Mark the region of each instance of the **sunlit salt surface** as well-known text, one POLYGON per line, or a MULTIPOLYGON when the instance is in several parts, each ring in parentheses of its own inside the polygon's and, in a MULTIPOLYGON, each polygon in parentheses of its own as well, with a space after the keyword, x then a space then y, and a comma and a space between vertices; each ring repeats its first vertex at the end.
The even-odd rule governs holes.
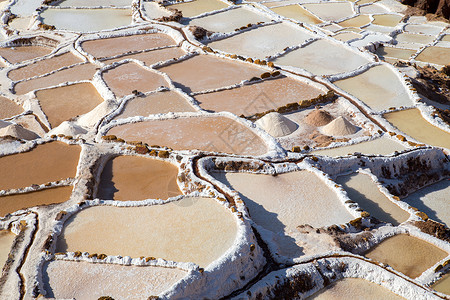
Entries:
POLYGON ((345 156, 357 152, 368 155, 372 154, 375 155, 390 155, 397 151, 402 151, 407 149, 404 145, 389 138, 385 137, 380 138, 369 141, 351 145, 322 150, 314 151, 312 153, 320 155, 325 155, 334 157, 341 156, 345 156))
POLYGON ((86 113, 90 111, 103 101, 103 99, 95 88, 91 83, 81 83, 77 84, 37 91, 36 96, 43 111, 46 115, 48 120, 53 128, 59 126, 64 121, 86 113))
POLYGON ((360 38, 363 36, 359 34, 354 32, 343 32, 338 34, 337 34, 332 37, 334 38, 341 41, 347 41, 355 39, 360 38))
POLYGON ((374 217, 382 221, 390 223, 396 226, 405 221, 409 218, 409 214, 391 201, 383 194, 381 192, 377 186, 367 174, 355 173, 350 175, 342 176, 337 177, 336 182, 342 185, 351 200, 357 202, 362 209, 370 213, 374 217))
POLYGON ((274 60, 275 65, 281 65, 292 66, 305 69, 308 71, 317 75, 334 74, 353 70, 364 64, 368 63, 369 60, 355 52, 351 51, 340 45, 326 40, 318 40, 304 47, 290 52, 274 60))
POLYGON ((58 239, 56 251, 60 252, 77 250, 100 254, 128 256, 135 258, 142 256, 150 256, 180 262, 193 262, 203 267, 207 266, 225 253, 232 245, 236 237, 237 226, 235 218, 230 211, 213 199, 209 198, 185 198, 178 201, 159 205, 140 207, 124 207, 104 206, 92 207, 84 210, 71 217, 66 223, 62 234, 58 239))
POLYGON ((320 18, 325 21, 336 21, 343 18, 348 17, 354 14, 351 3, 347 2, 336 2, 334 3, 317 3, 303 4, 304 7, 313 13, 320 18))
POLYGON ((450 149, 450 134, 432 125, 423 118, 420 111, 417 109, 409 109, 385 114, 382 116, 400 130, 421 142, 431 145, 435 146, 444 147, 450 149))
POLYGON ((335 85, 356 97, 375 110, 385 110, 391 107, 410 106, 414 104, 409 97, 408 92, 398 75, 389 67, 382 65, 371 68, 359 75, 334 82, 335 85))
POLYGON ((152 33, 150 34, 142 34, 118 37, 98 39, 86 41, 81 43, 81 46, 83 50, 97 58, 112 57, 124 53, 155 48, 173 45, 177 44, 170 36, 159 33, 152 33))
POLYGON ((416 50, 406 49, 397 48, 391 47, 385 47, 381 46, 377 48, 376 53, 379 56, 387 61, 389 60, 385 59, 386 58, 395 58, 403 60, 409 60, 412 55, 416 53, 416 50))
POLYGON ((11 189, 30 186, 33 184, 43 184, 52 181, 60 180, 75 176, 81 147, 74 145, 70 146, 61 142, 53 142, 40 145, 28 152, 16 154, 0 157, 0 168, 4 174, 8 174, 8 176, 0 176, 0 189, 11 189))
POLYGON ((438 35, 442 30, 442 28, 437 26, 434 26, 426 24, 407 24, 404 29, 406 32, 423 34, 432 35, 438 35))
POLYGON ((146 121, 137 123, 120 125, 109 130, 107 134, 112 134, 129 141, 142 141, 151 145, 155 144, 170 147, 176 150, 192 150, 197 149, 207 151, 252 155, 261 155, 267 152, 266 146, 263 140, 249 129, 234 120, 224 117, 197 117, 146 121), (189 135, 189 139, 185 138, 189 135))
POLYGON ((154 2, 141 2, 141 12, 143 15, 144 19, 156 19, 162 17, 167 17, 171 15, 171 12, 170 12, 166 9, 160 6, 159 5, 158 3, 154 2))
POLYGON ((297 226, 307 224, 317 227, 346 223, 353 218, 332 190, 324 184, 318 176, 308 171, 298 171, 275 176, 244 173, 212 173, 214 177, 238 192, 249 211, 253 221, 265 229, 276 234, 276 242, 279 246, 282 255, 293 257, 301 255, 303 251, 300 246, 302 239, 296 240, 297 226), (327 214, 327 210, 334 213, 327 214))
POLYGON ((308 300, 329 300, 352 299, 356 299, 377 300, 381 299, 392 300, 399 300, 404 298, 397 295, 385 288, 381 286, 366 280, 357 278, 344 278, 335 282, 308 298, 308 300))
POLYGON ((62 203, 69 200, 70 196, 72 192, 72 186, 67 186, 65 187, 60 187, 52 188, 34 192, 18 194, 6 196, 0 196, 0 217, 2 217, 9 213, 17 211, 21 209, 25 209, 31 207, 47 205, 58 203, 62 203))
POLYGON ((81 32, 97 31, 126 26, 131 24, 132 18, 131 9, 111 9, 107 8, 101 9, 51 9, 51 8, 44 11, 40 14, 45 24, 49 25, 53 25, 58 29, 81 32))
POLYGON ((341 25, 339 26, 348 27, 360 27, 367 24, 371 22, 371 20, 369 16, 367 15, 359 15, 359 16, 348 19, 337 24, 341 25))
POLYGON ((18 105, 14 102, 13 101, 6 98, 0 96, 0 108, 1 106, 0 115, 0 119, 10 118, 11 117, 19 114, 23 112, 24 111, 22 107, 18 105))
POLYGON ((255 76, 258 77, 265 71, 257 66, 235 62, 231 60, 218 58, 211 55, 198 55, 191 58, 160 68, 159 71, 166 73, 177 85, 187 92, 195 92, 223 87, 240 83, 243 80, 248 80, 255 76), (216 70, 222 70, 218 73, 216 70))
POLYGON ((17 47, 0 48, 0 55, 4 58, 9 62, 13 64, 33 59, 39 57, 44 56, 51 53, 52 49, 48 47, 38 46, 20 46, 17 47))
POLYGON ((434 36, 430 36, 419 34, 405 33, 401 33, 397 35, 396 34, 395 39, 399 42, 406 43, 410 43, 427 44, 432 42, 435 38, 434 36))
POLYGON ((185 98, 182 97, 179 93, 172 91, 164 91, 155 93, 145 96, 139 96, 135 98, 128 101, 125 106, 123 111, 118 115, 114 118, 117 119, 130 117, 137 116, 147 116, 151 114, 167 113, 172 112, 193 112, 196 110, 188 102, 185 98))
POLYGON ((450 274, 445 274, 441 279, 431 286, 431 288, 437 291, 445 294, 450 295, 450 274))
POLYGON ((445 65, 450 64, 450 48, 439 47, 433 46, 435 47, 429 47, 422 51, 415 59, 419 61, 427 62, 440 65, 445 65))
POLYGON ((126 59, 135 59, 140 61, 144 63, 144 65, 149 66, 155 63, 162 61, 170 60, 171 59, 181 57, 187 53, 181 49, 177 47, 171 48, 161 49, 143 52, 135 54, 125 55, 116 58, 106 59, 102 60, 103 63, 108 64, 126 59))
POLYGON ((167 6, 167 8, 171 8, 176 9, 182 11, 183 17, 191 17, 196 16, 202 14, 206 12, 213 11, 221 9, 228 7, 228 5, 221 1, 217 0, 196 0, 194 1, 167 6))
POLYGON ((190 25, 200 26, 210 31, 215 32, 232 32, 237 29, 248 24, 255 24, 259 22, 270 22, 271 20, 261 14, 256 13, 252 10, 241 7, 240 8, 228 10, 220 13, 215 14, 192 20, 186 23, 190 25))
POLYGON ((122 97, 131 94, 134 89, 140 92, 147 92, 155 90, 161 86, 167 86, 168 82, 160 75, 153 71, 144 68, 135 63, 130 62, 118 66, 112 69, 106 71, 102 74, 103 78, 108 86, 114 93, 118 97, 122 97))
POLYGON ((384 15, 375 15, 373 16, 374 20, 372 23, 373 24, 382 26, 395 27, 400 21, 403 17, 404 16, 391 14, 386 14, 384 15))
POLYGON ((417 208, 421 211, 425 213, 432 219, 439 222, 445 223, 447 226, 450 225, 450 213, 448 209, 449 200, 450 196, 450 179, 444 179, 443 181, 436 183, 432 185, 419 190, 411 194, 407 197, 401 200, 406 202, 412 206, 417 208))
POLYGON ((441 260, 448 256, 448 253, 433 245, 418 238, 403 234, 400 234, 385 240, 364 254, 367 257, 379 262, 389 265, 396 270, 412 278, 415 278, 419 276, 426 270, 441 260))
POLYGON ((229 53, 243 55, 255 58, 262 58, 282 52, 284 48, 301 44, 306 40, 313 37, 310 33, 302 28, 283 23, 261 27, 243 32, 228 38, 212 42, 208 44, 211 48, 223 51, 229 53))
POLYGON ((271 109, 275 109, 286 104, 314 98, 325 92, 307 83, 295 80, 287 77, 271 80, 266 80, 262 82, 233 89, 199 95, 196 95, 195 98, 203 109, 215 111, 227 111, 239 115, 243 114, 247 116, 259 112, 267 111, 271 109))
POLYGON ((48 292, 47 297, 54 297, 58 299, 95 299, 107 295, 116 299, 146 299, 151 296, 155 296, 171 287, 176 282, 184 277, 188 273, 179 269, 150 266, 145 267, 139 266, 126 266, 110 264, 96 264, 84 262, 56 261, 52 261, 44 265, 43 272, 44 289, 48 292))
POLYGON ((0 268, 4 268, 3 267, 7 260, 14 240, 16 236, 16 235, 12 233, 8 230, 3 230, 1 231, 0 232, 0 268))
POLYGON ((177 167, 169 163, 153 159, 131 156, 118 156, 108 161, 103 170, 98 190, 97 198, 103 199, 126 200, 165 199, 182 194, 179 188, 176 180, 178 173, 177 167))
POLYGON ((58 4, 58 6, 67 7, 87 7, 104 6, 119 7, 130 6, 131 2, 128 0, 97 0, 93 1, 87 0, 64 0, 64 1, 58 4))
POLYGON ((322 21, 312 14, 300 6, 293 4, 295 5, 290 5, 279 7, 272 8, 271 10, 278 14, 287 18, 290 18, 297 21, 306 23, 311 24, 318 24, 322 23, 322 21))

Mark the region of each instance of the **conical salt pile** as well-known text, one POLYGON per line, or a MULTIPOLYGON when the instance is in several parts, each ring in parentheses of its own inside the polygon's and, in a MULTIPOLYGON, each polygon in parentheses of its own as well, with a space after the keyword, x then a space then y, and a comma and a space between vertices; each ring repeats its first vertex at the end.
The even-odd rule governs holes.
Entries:
POLYGON ((10 125, 0 129, 0 136, 12 136, 19 139, 30 140, 35 139, 40 137, 35 133, 26 129, 19 125, 15 124, 10 125))
POLYGON ((255 122, 258 126, 262 128, 266 131, 271 135, 275 137, 279 137, 291 134, 293 132, 298 128, 298 125, 292 121, 280 114, 276 112, 271 112, 255 122))
POLYGON ((323 126, 331 122, 334 118, 333 116, 326 111, 318 109, 315 109, 307 115, 305 119, 305 123, 315 126, 323 126))
POLYGON ((352 124, 345 118, 341 116, 331 122, 327 125, 323 127, 323 133, 324 133, 331 136, 342 136, 349 135, 353 134, 357 132, 357 127, 352 124))

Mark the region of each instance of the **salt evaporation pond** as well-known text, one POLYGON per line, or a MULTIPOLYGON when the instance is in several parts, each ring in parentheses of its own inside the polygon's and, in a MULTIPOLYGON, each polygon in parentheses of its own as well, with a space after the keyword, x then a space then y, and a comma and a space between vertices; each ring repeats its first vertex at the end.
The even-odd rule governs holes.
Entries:
POLYGON ((450 64, 450 48, 447 48, 434 46, 432 47, 428 47, 421 52, 415 59, 418 61, 421 61, 435 64, 440 65, 446 65, 450 64))
POLYGON ((237 231, 236 219, 231 212, 212 198, 185 198, 181 200, 160 205, 137 207, 98 206, 85 209, 71 217, 66 223, 63 231, 57 242, 56 252, 73 252, 77 250, 100 254, 128 256, 135 258, 143 256, 150 256, 180 262, 193 262, 203 267, 207 267, 211 263, 223 255, 234 243, 237 231))
POLYGON ((221 1, 217 0, 195 0, 193 1, 167 6, 167 8, 177 9, 182 11, 183 17, 191 17, 196 16, 202 14, 206 12, 213 11, 221 9, 228 7, 228 5, 221 1))
POLYGON ((19 114, 23 112, 24 111, 22 107, 18 105, 14 102, 13 101, 6 98, 0 96, 0 107, 2 108, 0 111, 0 119, 5 119, 19 114))
POLYGON ((363 36, 359 34, 354 32, 343 32, 335 35, 332 37, 334 38, 341 41, 347 41, 355 39, 358 39, 362 37, 363 36))
POLYGON ((419 141, 433 146, 444 147, 450 149, 450 134, 442 130, 437 127, 432 125, 423 118, 419 109, 407 109, 409 110, 398 111, 384 114, 383 117, 391 123, 400 130, 410 136, 419 141))
POLYGON ((389 58, 394 58, 400 60, 408 61, 411 57, 413 55, 418 51, 415 50, 398 48, 392 47, 387 47, 381 46, 377 48, 376 53, 379 56, 384 60, 390 62, 389 58))
POLYGON ((374 20, 372 23, 373 24, 383 26, 391 27, 395 27, 400 21, 403 17, 402 15, 389 14, 385 14, 383 15, 375 15, 373 16, 374 20))
POLYGON ((178 58, 186 54, 185 51, 177 47, 167 48, 161 49, 142 52, 135 54, 126 55, 115 58, 107 59, 101 61, 106 64, 110 64, 126 59, 134 59, 143 62, 145 66, 150 66, 158 62, 178 58))
POLYGON ((18 46, 16 47, 0 48, 0 55, 4 58, 9 62, 13 64, 17 63, 22 62, 46 55, 51 53, 52 49, 48 47, 38 46, 18 46))
POLYGON ((196 149, 208 151, 220 152, 251 155, 261 155, 267 152, 267 148, 265 142, 258 136, 249 129, 236 121, 227 117, 215 116, 198 116, 194 117, 160 120, 153 120, 121 125, 114 127, 108 131, 108 133, 129 141, 142 141, 151 145, 155 145, 166 146, 176 150, 192 150, 196 149), (189 135, 189 139, 184 138, 189 135))
POLYGON ((272 8, 271 10, 280 15, 300 22, 304 22, 310 24, 318 24, 322 23, 322 21, 312 14, 300 6, 296 4, 292 5, 290 5, 272 8))
POLYGON ((67 186, 65 187, 59 187, 53 188, 27 193, 16 194, 5 196, 0 196, 0 217, 2 217, 9 213, 12 213, 21 209, 25 209, 30 207, 47 205, 66 202, 70 198, 72 191, 72 186, 67 186))
POLYGON ((444 179, 444 180, 419 190, 411 194, 407 197, 402 200, 414 207, 425 213, 432 219, 436 221, 441 222, 447 225, 450 225, 450 213, 447 208, 448 208, 450 192, 450 179, 444 179))
POLYGON ((150 266, 128 266, 109 264, 96 264, 84 262, 57 261, 48 262, 44 267, 43 272, 44 289, 48 292, 47 297, 62 299, 97 299, 103 296, 107 295, 116 299, 146 299, 151 296, 155 296, 171 287, 176 282, 184 277, 188 273, 179 269, 150 266))
POLYGON ((374 217, 382 221, 390 223, 396 226, 405 221, 409 218, 409 214, 391 201, 383 194, 381 192, 376 184, 368 175, 360 173, 352 173, 354 174, 336 177, 336 183, 341 184, 347 193, 350 199, 358 203, 361 208, 369 213, 374 217))
POLYGON ((343 18, 348 17, 354 14, 351 3, 347 2, 337 2, 335 3, 314 3, 302 4, 306 9, 313 13, 321 19, 325 21, 336 21, 343 18))
POLYGON ((396 270, 414 279, 419 276, 425 271, 441 260, 448 256, 448 253, 437 247, 421 239, 404 234, 400 234, 393 237, 388 238, 364 254, 365 256, 381 263, 389 265, 396 270))
POLYGON ((449 295, 450 295, 450 274, 445 274, 441 279, 431 286, 431 288, 441 293, 443 293, 449 295))
POLYGON ((95 2, 88 0, 64 0, 64 1, 58 4, 58 6, 65 7, 97 7, 102 6, 121 7, 130 6, 131 4, 129 0, 96 0, 95 2))
POLYGON ((212 173, 215 178, 238 192, 249 210, 252 220, 265 229, 273 232, 281 254, 291 257, 296 257, 302 254, 302 250, 298 245, 302 240, 295 241, 298 231, 296 226, 307 224, 316 227, 321 227, 336 224, 343 224, 354 218, 347 210, 333 191, 316 175, 308 171, 301 171, 279 174, 275 176, 262 174, 240 173, 212 173), (333 211, 332 215, 324 213, 333 211))
POLYGON ((59 126, 62 122, 86 113, 90 111, 104 101, 94 86, 90 83, 80 83, 71 85, 37 91, 36 96, 43 111, 52 127, 53 128, 59 126))
POLYGON ((3 230, 1 231, 0 232, 0 268, 4 268, 3 267, 7 260, 13 243, 16 236, 16 235, 12 233, 8 230, 3 230))
POLYGON ((70 146, 61 142, 53 142, 40 145, 28 152, 16 154, 0 157, 0 169, 9 176, 0 176, 0 189, 14 189, 31 186, 33 184, 43 184, 49 182, 75 177, 81 148, 76 145, 70 146))
POLYGON ((346 20, 339 23, 338 24, 343 27, 360 27, 364 25, 369 24, 371 21, 370 17, 367 15, 360 15, 346 20))
POLYGON ((390 300, 399 300, 404 298, 397 295, 385 288, 379 285, 363 279, 357 278, 345 278, 335 282, 308 298, 308 300, 327 300, 350 299, 354 299, 377 300, 381 299, 390 300))
POLYGON ((396 151, 400 152, 407 149, 402 143, 397 142, 390 138, 386 137, 382 137, 376 139, 361 143, 344 146, 328 149, 313 151, 313 154, 321 155, 325 155, 333 157, 350 155, 357 152, 362 154, 369 155, 392 155, 396 151))
POLYGON ((108 8, 98 9, 71 9, 67 8, 63 9, 53 9, 49 8, 40 14, 45 24, 49 25, 53 25, 58 29, 81 32, 87 32, 104 30, 130 25, 132 21, 132 13, 130 9, 112 9, 108 8))
POLYGON ((378 111, 389 109, 390 107, 409 106, 413 105, 406 88, 398 75, 389 67, 384 65, 376 66, 356 76, 334 82, 335 85, 356 97, 373 109, 378 111))
POLYGON ((131 156, 118 156, 108 161, 103 170, 101 176, 97 198, 104 199, 111 199, 125 201, 130 200, 159 199, 165 199, 182 194, 177 183, 178 168, 172 164, 154 159, 131 156))

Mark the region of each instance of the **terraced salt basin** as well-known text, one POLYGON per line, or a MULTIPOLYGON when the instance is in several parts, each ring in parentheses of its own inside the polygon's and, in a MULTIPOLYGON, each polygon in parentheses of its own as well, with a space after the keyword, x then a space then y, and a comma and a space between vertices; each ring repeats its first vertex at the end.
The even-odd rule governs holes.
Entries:
POLYGON ((80 262, 60 261, 56 260, 48 263, 44 266, 43 273, 44 289, 48 292, 47 297, 52 297, 59 299, 97 299, 103 296, 107 295, 116 299, 146 299, 151 296, 155 296, 171 287, 175 283, 188 273, 180 269, 149 266, 145 267, 139 266, 126 266, 110 264, 96 264, 84 262, 80 262))
POLYGON ((444 147, 450 149, 450 134, 432 125, 423 118, 419 109, 413 109, 406 110, 388 113, 384 114, 383 117, 400 130, 410 136, 419 141, 433 146, 444 147))
POLYGON ((131 156, 118 156, 108 161, 103 170, 101 176, 97 198, 104 199, 111 199, 124 201, 131 200, 158 199, 165 199, 182 194, 177 183, 178 168, 172 164, 154 159, 131 156))
POLYGON ((70 218, 66 223, 63 231, 57 242, 56 252, 77 251, 77 250, 100 254, 128 256, 135 258, 143 256, 150 256, 180 262, 193 262, 202 267, 206 267, 225 253, 235 241, 237 229, 236 220, 229 210, 212 198, 185 198, 178 201, 158 205, 138 207, 125 207, 103 206, 91 207, 80 212, 70 218))
POLYGON ((16 235, 11 232, 8 230, 1 230, 0 233, 0 268, 4 268, 3 267, 7 260, 14 240, 16 236, 16 235))
POLYGON ((377 55, 387 61, 388 61, 388 58, 394 58, 402 60, 409 60, 411 56, 417 52, 416 50, 406 49, 397 48, 393 47, 387 47, 381 46, 377 48, 376 53, 377 55))
POLYGON ((174 84, 178 86, 186 92, 196 92, 224 87, 237 84, 244 80, 248 80, 254 77, 259 77, 265 70, 254 65, 242 63, 227 59, 223 59, 210 55, 197 55, 193 57, 158 69, 160 71, 166 73, 174 82, 174 84), (214 70, 221 70, 220 74, 214 70))
POLYGON ((354 14, 351 3, 347 2, 336 2, 334 3, 317 3, 303 4, 304 7, 324 21, 336 21, 343 18, 348 17, 354 14))
POLYGON ((343 32, 335 35, 332 37, 334 38, 341 41, 347 41, 360 38, 363 36, 359 34, 354 32, 343 32))
POLYGON ((408 92, 404 84, 398 75, 389 67, 385 65, 378 65, 356 76, 334 82, 335 85, 356 97, 373 109, 380 111, 389 109, 390 107, 409 106, 413 105, 413 103, 410 99, 408 92))
POLYGON ((228 5, 221 1, 217 0, 196 0, 194 1, 167 6, 167 8, 177 9, 182 11, 183 17, 191 17, 196 16, 202 14, 206 12, 213 11, 221 9, 228 7, 228 5))
POLYGON ((2 108, 0 111, 0 119, 3 119, 12 117, 21 113, 24 111, 22 107, 18 105, 14 102, 13 101, 6 98, 0 96, 0 107, 2 108))
POLYGON ((338 176, 335 183, 342 185, 350 199, 358 203, 361 208, 369 213, 374 217, 385 222, 392 223, 395 227, 409 219, 409 214, 391 201, 383 194, 381 192, 377 186, 368 175, 360 173, 353 173, 353 174, 342 176, 338 176))
POLYGON ((402 15, 390 14, 386 14, 382 15, 375 15, 373 16, 374 20, 372 23, 376 25, 391 27, 395 27, 400 21, 403 17, 402 15))
POLYGON ((359 16, 351 18, 348 19, 339 23, 338 24, 343 27, 360 27, 364 25, 369 24, 371 21, 370 17, 367 15, 359 15, 359 16))
POLYGON ((102 59, 102 62, 106 64, 110 64, 126 59, 134 59, 143 62, 145 66, 150 66, 158 62, 164 61, 180 57, 186 54, 186 52, 178 47, 174 47, 170 48, 166 48, 142 52, 135 54, 126 55, 120 56, 116 58, 106 59, 102 59))
POLYGON ((426 62, 435 64, 440 65, 445 65, 450 64, 450 48, 447 48, 434 46, 432 47, 428 47, 421 52, 415 59, 418 61, 426 62))
POLYGON ((295 4, 291 5, 284 6, 271 8, 271 10, 277 14, 278 14, 287 18, 290 18, 297 21, 306 23, 311 24, 318 24, 322 23, 322 21, 299 5, 295 4))
POLYGON ((272 61, 277 65, 291 66, 303 69, 317 75, 325 75, 351 71, 362 65, 366 64, 370 61, 363 56, 346 48, 343 46, 336 43, 320 39, 304 47, 290 52, 272 61))
POLYGON ((6 196, 0 196, 0 218, 4 216, 9 213, 12 213, 19 210, 31 207, 48 205, 53 204, 62 203, 66 201, 70 198, 72 191, 72 186, 67 186, 65 187, 59 187, 47 189, 42 190, 34 192, 17 194, 6 196))
POLYGON ((0 48, 0 56, 1 56, 11 63, 14 64, 32 59, 50 54, 52 50, 51 48, 42 46, 17 46, 19 47, 14 47, 0 48))
POLYGON ((53 129, 58 126, 63 122, 77 116, 82 115, 90 111, 104 101, 94 86, 90 83, 80 83, 71 85, 48 89, 37 91, 36 96, 42 109, 51 125, 53 129))
POLYGON ((364 254, 367 257, 379 262, 389 265, 396 270, 414 279, 419 276, 425 271, 441 260, 448 256, 448 253, 437 247, 418 238, 404 234, 400 234, 385 240, 364 254))
POLYGON ((404 145, 391 139, 387 137, 381 137, 373 140, 356 144, 328 149, 314 151, 311 153, 318 155, 325 155, 333 157, 342 156, 346 156, 352 154, 356 152, 368 155, 392 155, 395 151, 399 152, 408 149, 404 145))
POLYGON ((248 85, 233 89, 223 90, 218 92, 196 95, 195 98, 199 103, 201 108, 214 111, 227 111, 239 115, 243 114, 247 116, 260 112, 271 110, 289 103, 312 99, 320 95, 326 93, 326 88, 320 89, 309 81, 300 81, 285 77, 276 79, 263 81, 259 83, 248 85))
POLYGON ((249 129, 236 121, 225 117, 215 116, 204 116, 200 117, 183 118, 160 120, 153 120, 136 123, 120 125, 112 128, 107 134, 111 134, 129 141, 142 141, 151 145, 157 144, 157 145, 170 147, 176 150, 192 150, 197 149, 207 151, 252 155, 261 155, 267 152, 266 146, 263 140, 249 129), (189 139, 184 138, 189 135, 189 139))
POLYGON ((59 6, 64 7, 88 7, 109 6, 114 6, 119 7, 130 6, 130 2, 127 0, 97 0, 93 2, 89 0, 66 0, 63 2, 58 4, 59 6))
POLYGON ((211 48, 223 51, 228 53, 242 55, 255 58, 262 58, 282 52, 284 48, 301 44, 306 40, 312 38, 308 31, 302 28, 291 25, 287 23, 280 23, 272 25, 252 29, 224 39, 207 43, 211 48))
POLYGON ((402 200, 407 203, 425 213, 432 219, 439 222, 446 224, 447 226, 450 225, 450 213, 447 208, 450 192, 450 179, 444 179, 444 180, 419 190, 411 194, 407 197, 402 200))
POLYGON ((0 176, 0 189, 13 189, 30 186, 33 184, 43 184, 48 182, 60 180, 72 177, 75 177, 80 153, 81 147, 75 145, 70 146, 61 142, 51 142, 36 147, 30 151, 23 153, 16 154, 0 157, 0 169, 9 176, 0 176))
POLYGON ((310 297, 306 298, 309 300, 321 300, 344 299, 358 299, 361 297, 368 300, 378 300, 380 299, 393 300, 405 299, 393 293, 387 289, 379 285, 363 279, 357 278, 344 278, 333 283, 310 297))
POLYGON ((300 246, 303 242, 302 238, 298 236, 297 226, 307 224, 316 227, 320 227, 335 224, 343 224, 354 218, 342 204, 336 194, 316 175, 310 172, 303 170, 295 172, 280 174, 276 176, 261 174, 239 173, 213 173, 214 178, 227 185, 239 192, 240 196, 249 210, 252 220, 265 229, 275 234, 275 241, 279 247, 278 253, 290 257, 297 257, 304 254, 305 249, 300 246), (327 214, 327 210, 334 213, 327 214))
POLYGON ((99 9, 73 9, 69 8, 61 9, 55 9, 49 8, 40 14, 45 24, 49 25, 53 25, 58 29, 81 32, 87 32, 105 30, 130 25, 132 21, 132 13, 130 9, 111 9, 107 8, 99 9))
POLYGON ((431 288, 441 293, 443 293, 449 295, 450 295, 450 274, 445 274, 441 279, 431 286, 431 288))

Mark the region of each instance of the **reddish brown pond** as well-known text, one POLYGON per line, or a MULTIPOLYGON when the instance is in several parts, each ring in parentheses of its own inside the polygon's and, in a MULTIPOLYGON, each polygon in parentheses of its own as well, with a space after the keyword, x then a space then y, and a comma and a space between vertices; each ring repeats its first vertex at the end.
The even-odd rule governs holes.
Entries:
POLYGON ((4 97, 0 97, 0 108, 1 106, 0 113, 0 119, 3 119, 11 117, 19 114, 23 112, 24 111, 22 107, 18 105, 14 102, 4 97))
POLYGON ((51 53, 52 49, 47 47, 39 46, 20 46, 18 47, 0 48, 0 55, 4 58, 9 62, 13 64, 43 56, 51 53))

